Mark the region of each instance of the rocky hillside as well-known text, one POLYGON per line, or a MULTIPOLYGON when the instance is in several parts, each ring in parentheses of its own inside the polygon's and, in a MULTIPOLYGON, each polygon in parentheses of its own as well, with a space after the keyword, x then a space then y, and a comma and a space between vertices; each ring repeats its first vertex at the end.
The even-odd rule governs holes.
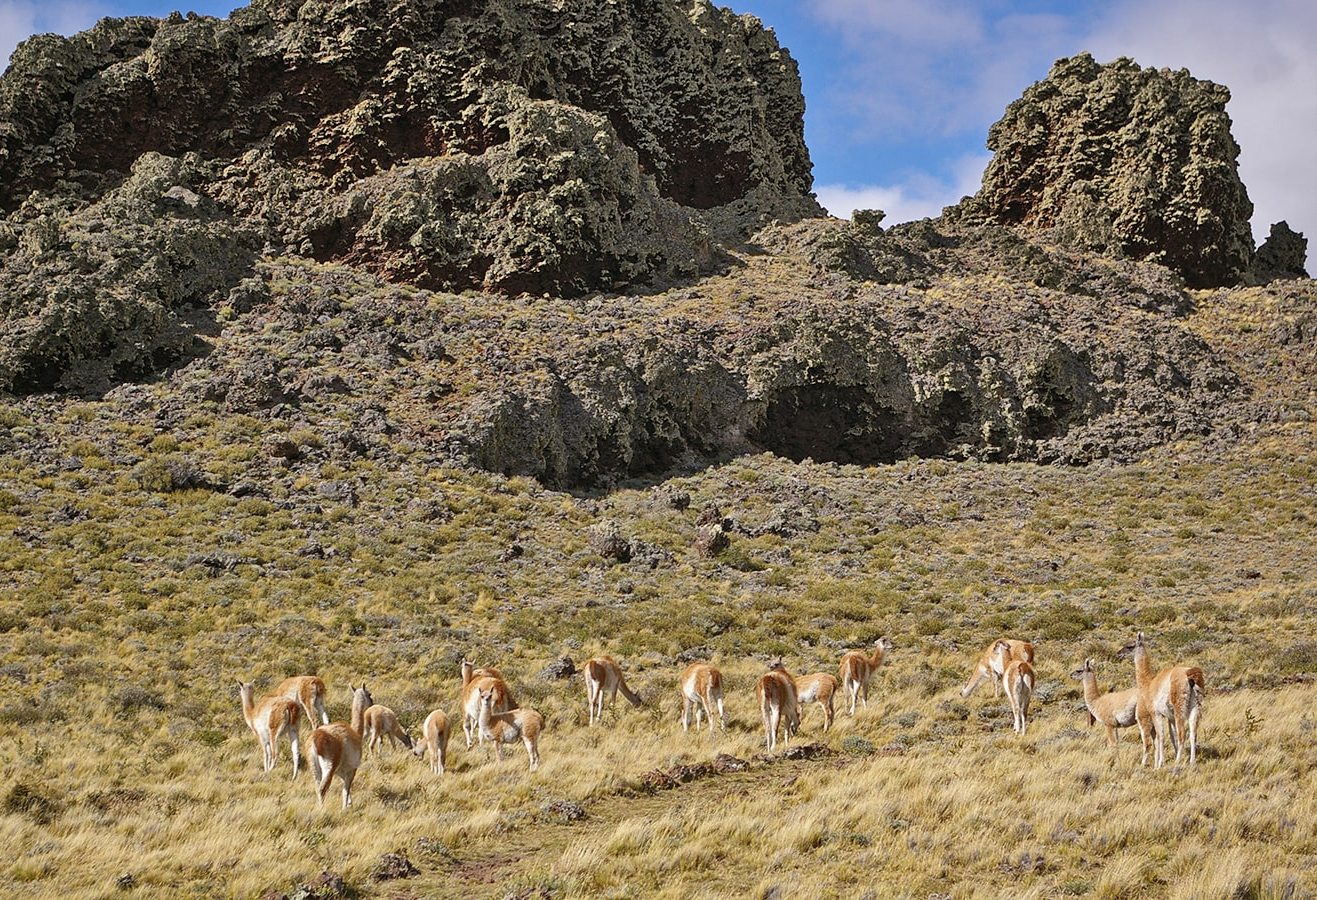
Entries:
POLYGON ((795 63, 758 22, 702 2, 536 3, 519 0, 442 4, 403 2, 296 4, 258 2, 223 21, 203 17, 107 20, 70 40, 47 34, 23 43, 0 84, 0 289, 8 328, 0 345, 4 385, 23 390, 51 388, 88 361, 110 378, 130 377, 183 355, 190 308, 213 308, 249 269, 256 252, 346 262, 389 279, 444 290, 476 289, 567 295, 704 271, 720 263, 718 246, 769 220, 818 214, 802 132, 803 103, 795 63))
POLYGON ((1072 463, 1120 458, 1251 414, 1242 376, 1188 322, 1204 286, 1302 276, 1306 241, 1282 224, 1254 256, 1223 87, 1121 60, 1103 67, 1086 55, 1063 61, 1010 108, 988 137, 997 154, 979 193, 938 219, 883 230, 880 211, 861 211, 851 223, 818 217, 802 130, 803 101, 794 63, 759 22, 701 2, 557 3, 506 0, 438 5, 407 0, 391 4, 253 4, 228 18, 113 19, 69 40, 47 35, 23 44, 0 84, 0 388, 23 394, 57 388, 136 403, 132 382, 165 374, 161 427, 175 427, 199 404, 324 436, 317 448, 276 446, 273 470, 302 454, 336 459, 405 452, 574 488, 663 473, 748 451, 867 465, 915 456, 1072 463))

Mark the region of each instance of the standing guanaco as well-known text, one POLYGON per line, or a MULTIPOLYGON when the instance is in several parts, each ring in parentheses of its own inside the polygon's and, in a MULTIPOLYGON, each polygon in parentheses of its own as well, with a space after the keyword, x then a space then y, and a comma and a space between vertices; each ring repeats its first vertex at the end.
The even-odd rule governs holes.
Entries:
POLYGON ((784 743, 795 734, 799 725, 799 702, 795 681, 779 659, 771 665, 769 671, 758 679, 757 691, 765 732, 766 747, 770 752, 776 748, 778 726, 782 726, 784 743))
POLYGON ((464 659, 461 664, 462 687, 461 698, 461 706, 463 713, 463 725, 467 749, 471 748, 473 741, 483 740, 478 727, 479 711, 479 698, 481 690, 488 689, 493 691, 495 713, 513 709, 516 705, 500 672, 492 667, 478 668, 469 660, 464 659))
POLYGON ((328 724, 330 720, 325 707, 326 687, 322 679, 316 676, 294 676, 285 679, 275 687, 274 695, 287 697, 299 703, 310 725, 315 728, 316 723, 328 724))
POLYGON ((363 738, 366 747, 374 754, 378 754, 384 738, 388 737, 391 745, 395 746, 400 741, 408 750, 413 748, 413 741, 406 731, 402 728, 394 711, 386 706, 375 704, 367 709, 364 716, 365 728, 363 738))
POLYGON ((1137 687, 1101 694, 1098 687, 1092 659, 1086 659, 1084 665, 1069 674, 1071 678, 1082 682, 1086 707, 1093 720, 1105 725, 1108 745, 1113 749, 1118 749, 1118 729, 1136 724, 1139 691, 1137 687))
POLYGON ((680 681, 680 686, 683 704, 682 721, 683 730, 689 730, 692 708, 694 712, 695 726, 698 732, 701 727, 701 712, 709 718, 711 735, 716 729, 716 724, 725 730, 726 722, 723 697, 722 678, 720 671, 713 666, 705 663, 692 663, 683 671, 680 681), (715 724, 713 711, 716 707, 719 721, 715 724))
POLYGON ((999 696, 1001 677, 1004 671, 1004 663, 1000 661, 995 649, 999 640, 1004 640, 1010 647, 1009 659, 1021 660, 1032 665, 1034 661, 1034 647, 1032 643, 1020 640, 1003 638, 990 642, 981 655, 969 680, 961 690, 961 697, 968 697, 985 679, 992 678, 994 697, 999 696))
POLYGON ((243 710, 244 719, 257 738, 262 750, 264 771, 269 772, 275 767, 278 741, 282 733, 288 733, 293 762, 293 777, 298 776, 300 764, 298 729, 301 712, 297 702, 282 696, 265 696, 258 702, 254 701, 254 684, 238 682, 238 688, 243 710))
POLYGON ((1013 729, 1022 736, 1026 731, 1028 709, 1035 684, 1035 675, 1031 664, 1024 660, 1010 658, 1011 648, 1008 640, 999 640, 994 646, 995 652, 1001 663, 1003 686, 1013 714, 1013 729))
POLYGON ((446 714, 441 710, 436 709, 429 713, 422 726, 422 739, 413 746, 412 751, 418 758, 430 753, 430 767, 435 774, 442 775, 446 767, 446 753, 449 737, 449 724, 446 714))
POLYGON ((524 742, 530 761, 530 771, 536 771, 539 765, 538 738, 543 728, 543 716, 531 709, 520 708, 505 712, 494 712, 495 692, 491 689, 483 689, 477 694, 479 705, 478 722, 482 738, 493 741, 498 758, 502 760, 502 745, 515 743, 519 739, 524 742))
POLYGON ((1160 768, 1165 762, 1164 743, 1165 733, 1169 726, 1171 741, 1176 751, 1175 762, 1180 763, 1186 739, 1189 745, 1189 764, 1196 765, 1197 729, 1201 715, 1205 690, 1205 676, 1202 668, 1179 666, 1169 667, 1154 675, 1142 632, 1138 632, 1134 643, 1121 651, 1132 651, 1139 698, 1137 709, 1137 719, 1144 748, 1142 764, 1146 766, 1149 732, 1155 732, 1155 768, 1160 768))
POLYGON ((322 806, 333 778, 336 774, 343 783, 343 795, 342 808, 351 806, 351 787, 362 757, 362 737, 366 709, 373 705, 373 700, 364 683, 361 687, 352 689, 351 723, 338 722, 319 726, 312 731, 308 747, 309 760, 315 780, 318 799, 322 806))
POLYGON ((597 721, 601 720, 605 703, 611 708, 615 702, 616 694, 620 691, 633 706, 638 707, 642 705, 641 698, 627 687, 621 665, 611 655, 603 655, 591 659, 585 664, 584 673, 589 711, 589 725, 593 726, 597 721))
MULTIPOLYGON (((835 676, 825 673, 815 673, 809 675, 799 676, 795 678, 799 706, 803 708, 804 705, 817 702, 823 711, 825 732, 829 730, 835 717, 834 702, 838 681, 835 676)), ((803 709, 798 712, 798 719, 802 715, 803 709)))
POLYGON ((874 645, 874 654, 870 656, 861 651, 854 650, 846 652, 840 661, 838 678, 849 700, 849 713, 854 716, 857 702, 862 696, 863 704, 867 707, 869 682, 883 662, 887 654, 891 652, 894 646, 891 640, 885 636, 879 638, 874 645))

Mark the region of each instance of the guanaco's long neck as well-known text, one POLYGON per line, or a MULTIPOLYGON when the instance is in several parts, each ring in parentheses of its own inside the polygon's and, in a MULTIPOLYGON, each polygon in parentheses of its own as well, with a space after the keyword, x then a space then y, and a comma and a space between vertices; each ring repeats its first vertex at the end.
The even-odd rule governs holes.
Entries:
POLYGON ((1153 674, 1151 665, 1146 648, 1140 645, 1135 647, 1133 655, 1136 679, 1136 684, 1141 687, 1146 686, 1152 680, 1153 674))
POLYGON ((472 678, 473 671, 474 667, 472 663, 464 661, 461 667, 461 674, 463 687, 469 684, 472 678))
POLYGON ((871 656, 867 658, 868 665, 872 669, 876 669, 881 665, 884 655, 884 651, 882 647, 875 647, 875 648, 871 656))
POLYGON ((365 696, 364 691, 354 691, 351 713, 351 727, 360 734, 364 732, 365 706, 365 696))
POLYGON ((1099 692, 1096 680, 1096 676, 1094 672, 1090 671, 1084 674, 1082 681, 1083 685, 1084 697, 1086 704, 1090 709, 1099 696, 1099 692))
POLYGON ((244 718, 249 724, 255 717, 256 710, 253 695, 248 692, 244 691, 240 693, 240 698, 242 703, 244 718))

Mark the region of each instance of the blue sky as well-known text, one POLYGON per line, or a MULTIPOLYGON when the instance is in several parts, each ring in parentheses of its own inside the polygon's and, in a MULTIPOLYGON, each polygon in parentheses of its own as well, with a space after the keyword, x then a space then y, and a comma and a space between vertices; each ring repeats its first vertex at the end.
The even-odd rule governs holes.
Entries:
MULTIPOLYGON (((824 205, 840 216, 855 208, 885 208, 890 223, 931 215, 975 189, 988 156, 984 144, 988 127, 1027 85, 1043 77, 1054 59, 1088 49, 1102 62, 1126 54, 1148 66, 1182 68, 1232 87, 1230 111, 1241 147, 1241 172, 1256 206, 1254 233, 1264 238, 1268 224, 1282 218, 1317 239, 1317 62, 1317 3, 1312 0, 1051 0, 721 0, 739 12, 755 14, 774 30, 800 63, 807 103, 807 138, 815 164, 816 189, 824 205)), ((167 14, 175 6, 146 0, 0 0, 0 56, 6 57, 16 41, 38 30, 72 33, 104 15, 167 14)), ((225 16, 235 3, 200 0, 188 9, 225 16)))

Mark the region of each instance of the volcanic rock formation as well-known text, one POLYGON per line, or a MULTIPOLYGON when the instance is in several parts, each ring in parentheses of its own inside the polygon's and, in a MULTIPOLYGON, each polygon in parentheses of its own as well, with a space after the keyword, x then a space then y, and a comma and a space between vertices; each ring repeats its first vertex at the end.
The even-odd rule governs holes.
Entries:
POLYGON ((50 387, 83 361, 107 356, 123 372, 156 366, 178 355, 182 305, 212 305, 233 285, 250 248, 352 263, 388 278, 440 289, 569 294, 697 273, 717 261, 719 240, 736 240, 771 218, 817 215, 803 133, 803 102, 795 63, 758 21, 707 3, 496 0, 294 3, 261 0, 224 21, 201 17, 109 19, 70 39, 44 34, 21 44, 0 84, 0 289, 11 326, 0 341, 1 387, 50 387), (203 273, 170 285, 178 233, 201 258, 203 273), (137 240, 106 219, 127 204, 146 242, 134 258, 124 256, 137 240), (89 290, 110 304, 86 323, 89 290))
POLYGON ((952 213, 966 219, 1021 226, 1072 246, 1161 263, 1181 273, 1191 287, 1237 285, 1250 262, 1253 244, 1249 223, 1253 208, 1237 170, 1238 150, 1225 109, 1230 96, 1228 88, 1194 78, 1185 70, 1142 68, 1126 57, 1102 66, 1086 53, 1056 62, 1046 79, 1031 86, 990 129, 987 146, 995 152, 978 194, 952 213))

